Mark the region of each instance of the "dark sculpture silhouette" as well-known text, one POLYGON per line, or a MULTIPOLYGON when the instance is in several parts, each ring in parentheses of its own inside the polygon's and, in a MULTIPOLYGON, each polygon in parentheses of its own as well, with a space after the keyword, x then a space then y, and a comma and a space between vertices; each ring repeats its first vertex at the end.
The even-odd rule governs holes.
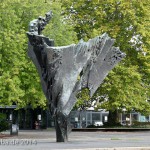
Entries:
POLYGON ((89 40, 87 43, 82 40, 77 44, 73 44, 68 46, 54 47, 54 41, 48 38, 41 34, 41 32, 44 28, 44 27, 50 20, 52 16, 52 12, 51 11, 46 14, 46 17, 40 17, 30 22, 29 27, 29 31, 27 33, 29 40, 28 46, 29 48, 28 54, 32 60, 36 67, 39 73, 41 80, 42 88, 45 95, 48 101, 49 108, 51 113, 55 120, 56 136, 57 142, 64 142, 68 140, 68 133, 70 129, 68 120, 68 116, 70 112, 75 104, 77 100, 76 95, 82 88, 88 88, 90 92, 90 96, 92 96, 100 85, 109 72, 125 55, 125 54, 120 51, 118 47, 113 47, 114 39, 112 39, 105 33, 102 35, 89 40))

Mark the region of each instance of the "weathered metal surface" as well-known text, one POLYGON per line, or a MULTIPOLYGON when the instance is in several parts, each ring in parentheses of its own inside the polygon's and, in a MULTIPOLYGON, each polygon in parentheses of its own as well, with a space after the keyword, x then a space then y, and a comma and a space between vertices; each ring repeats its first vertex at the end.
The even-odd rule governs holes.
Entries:
POLYGON ((109 71, 113 69, 118 62, 126 55, 120 51, 118 47, 113 47, 114 39, 112 39, 105 33, 102 35, 89 40, 87 43, 82 40, 77 44, 73 44, 68 46, 54 47, 54 41, 40 34, 43 29, 45 25, 48 23, 52 16, 52 12, 48 12, 45 18, 41 17, 38 19, 31 21, 29 25, 29 32, 27 33, 29 40, 29 49, 28 54, 34 63, 38 71, 41 78, 41 82, 43 91, 48 100, 51 113, 55 118, 56 131, 57 135, 57 141, 64 141, 67 139, 67 135, 68 125, 67 118, 70 112, 75 104, 77 100, 76 95, 82 88, 89 88, 90 92, 90 96, 92 96, 100 85, 109 72, 109 71))

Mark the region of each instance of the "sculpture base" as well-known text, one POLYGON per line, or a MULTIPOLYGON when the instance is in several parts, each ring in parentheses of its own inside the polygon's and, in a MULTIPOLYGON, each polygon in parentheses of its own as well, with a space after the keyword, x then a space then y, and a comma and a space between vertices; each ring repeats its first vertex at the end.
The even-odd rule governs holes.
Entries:
POLYGON ((64 116, 59 117, 61 116, 57 117, 59 116, 55 116, 54 120, 55 118, 55 123, 56 137, 56 142, 67 142, 68 140, 68 132, 67 127, 68 127, 67 123, 67 119, 65 118, 64 117, 64 116))

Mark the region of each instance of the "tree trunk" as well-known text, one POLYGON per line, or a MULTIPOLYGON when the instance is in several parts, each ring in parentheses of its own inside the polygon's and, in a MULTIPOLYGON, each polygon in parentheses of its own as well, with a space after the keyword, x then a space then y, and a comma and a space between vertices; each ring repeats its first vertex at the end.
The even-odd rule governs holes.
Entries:
POLYGON ((109 111, 108 120, 108 125, 110 126, 114 126, 118 125, 119 121, 118 123, 118 114, 117 110, 113 111, 109 111))

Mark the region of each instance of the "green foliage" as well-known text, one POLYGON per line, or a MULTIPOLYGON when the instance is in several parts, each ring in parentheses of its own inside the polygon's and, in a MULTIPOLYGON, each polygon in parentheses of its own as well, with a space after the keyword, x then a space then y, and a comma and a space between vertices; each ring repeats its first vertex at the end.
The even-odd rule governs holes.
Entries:
MULTIPOLYGON (((33 108, 38 106, 45 107, 46 105, 46 100, 40 86, 40 80, 34 66, 27 56, 27 41, 26 32, 28 28, 29 21, 36 18, 40 15, 44 16, 45 12, 52 10, 55 15, 43 33, 51 38, 55 39, 55 45, 67 45, 76 42, 76 36, 75 32, 77 33, 78 39, 84 38, 86 40, 94 37, 105 32, 106 32, 112 37, 116 39, 115 45, 120 47, 121 50, 127 54, 126 58, 116 67, 111 72, 92 99, 94 100, 98 100, 98 107, 113 111, 117 110, 121 111, 123 107, 129 111, 133 109, 141 112, 147 114, 150 112, 150 105, 148 100, 150 99, 150 29, 150 16, 149 12, 150 6, 150 0, 136 1, 137 0, 128 1, 122 0, 118 1, 114 0, 104 0, 106 1, 98 0, 82 0, 78 1, 74 0, 65 0, 61 1, 63 5, 63 12, 62 10, 60 0, 54 1, 56 2, 41 0, 1 0, 0 7, 1 12, 0 15, 0 105, 10 105, 15 102, 20 108, 30 104, 33 108), (65 17, 59 15, 62 11, 65 17), (73 30, 74 27, 75 33, 73 30)), ((91 102, 88 89, 83 89, 83 91, 77 95, 79 100, 75 108, 86 106, 88 106, 91 102)))
POLYGON ((141 128, 150 128, 150 122, 141 122, 135 121, 132 123, 132 127, 141 128))
POLYGON ((18 108, 22 108, 26 106, 26 105, 30 105, 34 108, 38 106, 42 107, 46 107, 46 100, 41 89, 39 76, 33 64, 27 55, 27 46, 28 40, 26 34, 28 30, 28 25, 31 20, 36 19, 40 15, 44 16, 47 11, 52 10, 54 15, 53 16, 52 22, 46 29, 45 34, 48 35, 56 41, 56 45, 64 45, 74 43, 75 38, 76 36, 74 32, 72 31, 72 27, 67 24, 69 23, 62 21, 60 6, 58 2, 53 2, 41 0, 5 0, 1 0, 0 7, 0 12, 1 10, 0 17, 0 105, 10 105, 14 103, 17 104, 18 108), (69 29, 66 33, 65 31, 68 27, 69 29))
POLYGON ((90 102, 89 104, 90 100, 90 93, 88 92, 90 92, 88 88, 85 88, 81 90, 77 95, 78 100, 74 108, 77 109, 83 110, 90 106, 90 102))
POLYGON ((46 27, 43 33, 46 37, 47 36, 52 39, 55 39, 55 46, 63 46, 71 44, 75 42, 77 42, 77 38, 76 34, 73 30, 73 25, 72 27, 64 17, 60 15, 62 10, 61 9, 61 5, 56 3, 53 7, 52 12, 53 10, 53 17, 49 24, 46 27))
POLYGON ((0 121, 7 119, 6 118, 6 114, 0 113, 0 121))
POLYGON ((6 120, 6 115, 1 113, 0 114, 0 132, 7 130, 9 127, 9 125, 7 121, 6 120))
POLYGON ((138 111, 144 114, 150 114, 150 102, 148 101, 150 98, 150 33, 150 15, 149 11, 150 7, 150 0, 137 1, 135 0, 131 1, 119 0, 120 1, 112 0, 104 0, 106 1, 98 0, 82 0, 78 1, 74 0, 65 0, 61 3, 63 3, 64 13, 70 20, 74 26, 77 33, 78 39, 83 38, 86 40, 94 37, 105 32, 106 32, 112 37, 116 39, 115 46, 119 46, 121 50, 127 54, 126 58, 116 67, 110 72, 108 77, 105 80, 92 99, 98 101, 98 108, 104 108, 108 110, 115 111, 115 110, 122 111, 122 108, 125 108, 129 111, 133 110, 138 111))

